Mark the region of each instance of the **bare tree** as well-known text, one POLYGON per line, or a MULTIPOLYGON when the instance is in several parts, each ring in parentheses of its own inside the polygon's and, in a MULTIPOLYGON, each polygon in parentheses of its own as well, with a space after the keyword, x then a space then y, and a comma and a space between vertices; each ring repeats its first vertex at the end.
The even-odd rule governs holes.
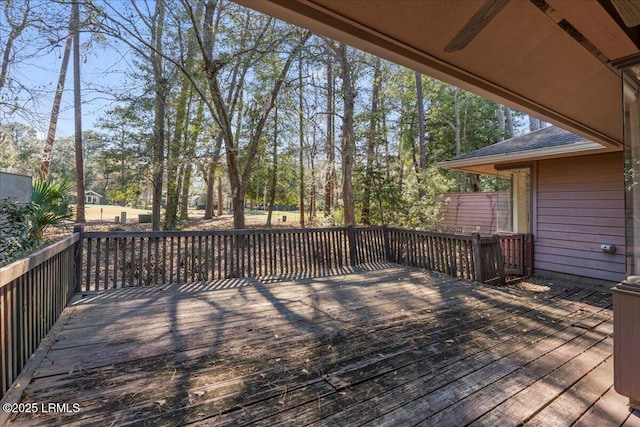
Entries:
MULTIPOLYGON (((239 148, 234 137, 231 109, 222 96, 223 91, 220 81, 220 74, 226 63, 215 56, 212 31, 216 6, 218 2, 208 1, 205 5, 203 25, 200 25, 197 18, 188 2, 183 1, 194 26, 203 61, 203 67, 208 85, 209 94, 213 106, 211 113, 220 129, 225 150, 227 168, 231 189, 234 220, 234 228, 239 229, 245 228, 244 208, 245 197, 255 159, 264 128, 270 113, 274 108, 276 98, 284 83, 289 70, 294 60, 310 36, 310 32, 306 31, 300 36, 286 58, 268 93, 264 95, 262 105, 251 134, 246 149, 246 157, 243 170, 240 163, 239 154, 239 148)), ((252 49, 250 54, 255 55, 259 53, 257 49, 252 49)), ((270 19, 264 29, 265 32, 271 25, 270 19)), ((247 58, 248 63, 256 58, 247 58)))
POLYGON ((29 0, 26 0, 23 5, 20 11, 21 12, 18 20, 15 20, 12 15, 12 2, 6 2, 3 10, 6 23, 10 26, 10 30, 4 43, 2 58, 2 63, 0 66, 0 93, 6 84, 9 66, 12 61, 13 50, 15 41, 17 40, 29 24, 29 18, 31 10, 31 4, 29 0))

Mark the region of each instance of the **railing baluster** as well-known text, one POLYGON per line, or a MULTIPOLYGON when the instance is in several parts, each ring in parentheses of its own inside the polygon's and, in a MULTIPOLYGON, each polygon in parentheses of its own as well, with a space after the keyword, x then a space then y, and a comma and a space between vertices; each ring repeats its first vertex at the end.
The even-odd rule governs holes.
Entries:
POLYGON ((121 250, 122 254, 121 265, 120 271, 121 270, 122 277, 120 286, 125 288, 126 284, 127 274, 128 274, 126 266, 127 241, 127 237, 123 237, 122 240, 122 245, 121 250))
POLYGON ((105 259, 104 264, 104 289, 110 288, 109 287, 109 270, 110 264, 109 260, 110 260, 111 239, 109 238, 105 238, 103 243, 105 247, 104 249, 105 255, 104 254, 105 259))
POLYGON ((253 254, 254 246, 252 242, 255 235, 254 233, 250 233, 245 237, 246 241, 246 255, 247 259, 246 263, 247 269, 247 277, 254 277, 255 274, 253 266, 253 254))
POLYGON ((166 278, 166 271, 167 249, 167 238, 168 237, 164 236, 159 239, 161 239, 162 251, 162 261, 161 266, 156 268, 160 268, 162 280, 162 283, 167 283, 166 278))
POLYGON ((90 290, 90 277, 92 268, 92 251, 93 253, 92 244, 93 240, 89 237, 86 241, 86 253, 87 253, 85 273, 85 290, 88 291, 90 290))
POLYGON ((102 260, 101 256, 102 244, 102 240, 104 240, 100 238, 96 239, 96 254, 95 271, 94 282, 95 290, 98 290, 100 287, 100 272, 102 260))
MULTIPOLYGON (((114 238, 113 240, 112 238, 108 253, 111 251, 111 244, 112 244, 116 245, 115 246, 114 250, 113 263, 113 274, 112 287, 115 288, 117 287, 116 284, 118 273, 118 256, 119 238, 114 238)), ((109 265, 109 263, 107 260, 107 265, 109 265)), ((108 273, 106 277, 108 280, 108 273)))

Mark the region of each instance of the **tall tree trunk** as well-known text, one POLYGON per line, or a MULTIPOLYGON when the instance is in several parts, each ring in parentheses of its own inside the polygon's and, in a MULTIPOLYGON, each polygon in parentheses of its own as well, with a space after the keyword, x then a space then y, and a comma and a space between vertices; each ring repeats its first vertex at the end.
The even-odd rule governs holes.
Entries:
POLYGON ((303 100, 302 68, 302 58, 301 51, 298 60, 299 97, 299 174, 300 178, 299 189, 299 203, 300 225, 303 229, 305 226, 305 202, 304 197, 305 193, 304 180, 304 123, 303 100))
MULTIPOLYGON (((186 134, 189 128, 189 108, 192 94, 190 81, 186 74, 181 74, 181 86, 176 107, 175 127, 173 137, 167 151, 167 201, 165 213, 165 219, 164 230, 170 230, 175 229, 178 213, 178 205, 180 189, 176 182, 177 172, 181 159, 184 163, 184 155, 188 145, 186 134)), ((187 43, 185 70, 191 70, 194 68, 193 64, 197 46, 196 38, 193 31, 189 31, 187 43)), ((199 4, 197 14, 201 14, 202 4, 199 4)))
MULTIPOLYGON (((455 140, 456 156, 462 155, 462 129, 461 112, 460 89, 456 88, 453 88, 454 114, 454 121, 448 123, 454 132, 455 136, 455 140)), ((455 172, 454 175, 456 183, 456 187, 457 191, 461 191, 461 172, 455 172)))
POLYGON ((422 200, 426 194, 424 186, 427 184, 423 182, 423 177, 426 170, 426 154, 425 121, 424 100, 422 80, 422 76, 419 72, 415 72, 416 94, 416 99, 418 115, 418 138, 419 150, 418 193, 419 200, 422 200))
POLYGON ((540 129, 540 120, 534 117, 530 116, 529 117, 529 130, 532 132, 540 129))
MULTIPOLYGON (((203 174, 205 182, 207 185, 205 210, 204 219, 212 219, 214 216, 214 197, 216 177, 216 170, 221 158, 221 151, 223 135, 219 130, 216 136, 212 154, 210 159, 203 174)), ((213 20, 213 9, 215 9, 215 3, 212 7, 209 2, 206 7, 210 15, 205 14, 204 23, 204 28, 207 32, 202 40, 204 44, 200 49, 208 49, 212 55, 215 41, 215 36, 218 32, 219 25, 221 17, 221 8, 217 9, 215 20, 213 20)), ((235 86, 235 81, 238 67, 236 67, 233 74, 231 87, 235 86)), ((234 90, 230 87, 227 99, 228 103, 234 90)), ((220 211, 220 205, 217 210, 220 211)))
POLYGON ((315 167, 315 155, 317 152, 316 130, 314 126, 313 135, 313 144, 308 154, 309 163, 309 167, 311 175, 311 187, 309 209, 309 222, 316 218, 317 214, 316 197, 317 199, 317 177, 315 167))
POLYGON ((204 102, 201 98, 198 103, 195 119, 196 126, 190 127, 189 115, 184 119, 188 120, 184 127, 189 130, 185 138, 185 153, 187 153, 187 160, 184 165, 184 174, 182 182, 180 215, 180 219, 188 219, 188 214, 190 189, 193 169, 189 159, 195 159, 195 146, 200 134, 202 128, 199 124, 203 122, 204 114, 204 102))
POLYGON ((381 84, 381 60, 377 58, 374 65, 374 72, 372 86, 372 94, 369 129, 367 137, 366 165, 363 201, 361 213, 362 220, 365 225, 371 225, 371 220, 370 208, 371 202, 371 194, 373 187, 373 176, 374 158, 378 137, 378 111, 379 95, 381 84))
POLYGON ((398 178, 398 186, 397 188, 398 194, 402 194, 404 190, 404 164, 403 157, 404 157, 402 144, 398 144, 398 170, 397 174, 398 178))
POLYGON ((325 191, 324 216, 329 217, 333 210, 333 196, 335 184, 335 161, 334 138, 334 86, 332 58, 328 57, 326 66, 327 82, 327 137, 325 147, 327 162, 325 176, 325 191))
POLYGON ((508 135, 510 139, 515 137, 515 130, 512 112, 510 108, 505 106, 504 105, 505 116, 507 129, 508 131, 508 135))
POLYGON ((273 147, 273 151, 272 156, 273 166, 271 178, 271 182, 269 200, 269 204, 267 220, 266 224, 267 228, 272 226, 272 216, 275 200, 276 195, 277 177, 277 160, 278 152, 277 154, 278 144, 278 109, 276 105, 274 116, 274 124, 273 147))
POLYGON ((80 13, 79 2, 75 0, 72 4, 73 49, 74 51, 73 57, 74 73, 74 123, 75 131, 74 146, 75 144, 76 190, 77 203, 76 208, 76 223, 85 223, 85 204, 84 197, 85 191, 82 128, 81 94, 80 75, 80 48, 79 37, 80 13))
POLYGON ((223 213, 223 194, 222 181, 222 177, 218 176, 217 200, 218 207, 217 208, 217 213, 220 217, 223 213))
POLYGON ((152 202, 152 230, 160 230, 162 191, 163 187, 165 152, 165 125, 168 82, 164 76, 163 67, 163 45, 162 40, 164 27, 165 5, 163 1, 157 1, 155 4, 151 41, 153 48, 150 55, 153 70, 155 98, 153 156, 152 183, 153 187, 152 202))
POLYGON ((187 103, 190 83, 185 76, 182 78, 181 87, 176 106, 174 134, 167 148, 166 171, 167 176, 165 218, 164 225, 164 230, 171 230, 175 229, 177 219, 179 188, 177 180, 178 176, 178 170, 180 159, 183 155, 182 149, 185 131, 188 122, 187 103))
POLYGON ((348 49, 346 45, 341 43, 338 48, 338 58, 340 63, 341 69, 342 91, 344 115, 342 125, 342 139, 341 143, 342 151, 342 190, 344 215, 343 216, 344 226, 355 225, 355 216, 352 181, 355 148, 354 119, 354 111, 356 94, 353 79, 353 65, 351 59, 348 54, 348 49))
POLYGON ((187 162, 184 166, 182 182, 181 195, 181 202, 179 218, 182 220, 188 219, 189 197, 190 193, 189 192, 191 182, 192 172, 192 165, 187 162))
MULTIPOLYGON (((64 89, 73 39, 73 24, 70 22, 70 31, 66 40, 65 49, 63 55, 59 76, 51 112, 50 121, 40 169, 40 179, 44 180, 48 178, 50 168, 50 164, 52 157, 53 147, 55 140, 58 119, 62 96, 64 89)), ((84 199, 84 193, 81 198, 84 199)))
POLYGON ((216 177, 215 173, 216 167, 215 169, 216 164, 211 160, 207 163, 206 168, 203 172, 204 178, 206 185, 206 203, 205 208, 204 219, 212 219, 214 216, 214 197, 215 181, 216 177))
POLYGON ((506 138, 504 138, 506 127, 504 109, 505 107, 501 106, 497 106, 499 107, 495 110, 496 118, 498 125, 499 130, 498 141, 499 142, 503 141, 506 138))

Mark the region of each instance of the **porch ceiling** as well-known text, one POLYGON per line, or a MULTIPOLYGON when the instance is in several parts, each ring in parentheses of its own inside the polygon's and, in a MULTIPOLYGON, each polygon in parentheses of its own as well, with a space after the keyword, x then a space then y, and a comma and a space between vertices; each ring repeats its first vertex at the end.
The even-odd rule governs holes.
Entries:
POLYGON ((619 74, 606 64, 611 61, 639 53, 632 30, 626 28, 608 0, 548 0, 514 1, 502 0, 426 1, 404 0, 233 0, 241 4, 341 41, 531 114, 613 148, 618 148, 622 142, 621 84, 619 74), (484 11, 487 20, 464 26, 484 11))

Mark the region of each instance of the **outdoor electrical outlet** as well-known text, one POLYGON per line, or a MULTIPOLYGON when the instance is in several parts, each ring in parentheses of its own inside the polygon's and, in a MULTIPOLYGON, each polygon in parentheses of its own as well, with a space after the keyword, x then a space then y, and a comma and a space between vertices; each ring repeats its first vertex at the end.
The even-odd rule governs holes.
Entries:
POLYGON ((616 251, 616 246, 611 244, 602 244, 601 246, 601 250, 606 253, 615 253, 616 251))

